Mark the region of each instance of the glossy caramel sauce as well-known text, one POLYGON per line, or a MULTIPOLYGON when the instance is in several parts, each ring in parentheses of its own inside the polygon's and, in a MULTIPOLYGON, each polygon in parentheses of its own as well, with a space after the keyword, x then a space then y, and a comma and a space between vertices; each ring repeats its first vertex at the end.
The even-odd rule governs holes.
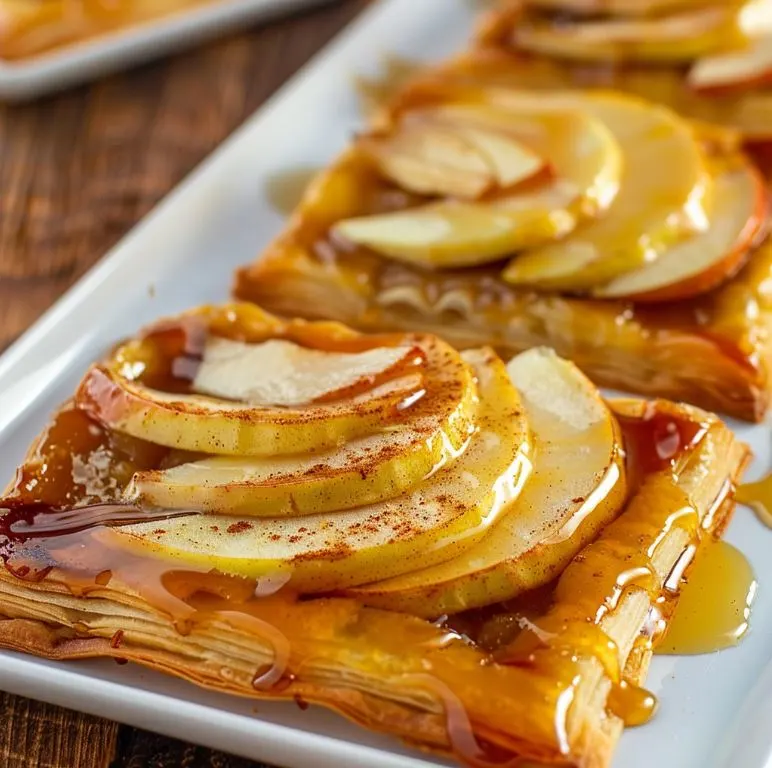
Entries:
POLYGON ((674 467, 675 462, 694 448, 705 435, 707 429, 705 425, 659 406, 654 401, 643 406, 643 410, 633 418, 619 413, 618 418, 625 434, 626 463, 629 472, 640 479, 645 475, 674 467))
POLYGON ((310 182, 317 176, 321 169, 317 167, 302 166, 289 169, 270 176, 266 181, 265 190, 266 197, 274 210, 282 214, 288 215, 292 213, 301 201, 310 182))
POLYGON ((737 645, 748 631, 751 608, 756 594, 757 584, 753 570, 743 554, 727 542, 717 541, 705 545, 698 551, 679 590, 677 609, 670 620, 665 636, 656 649, 657 654, 696 654, 709 653, 737 645))
POLYGON ((626 727, 633 727, 645 724, 652 718, 656 711, 657 705, 657 700, 655 696, 646 690, 624 681, 613 686, 607 702, 607 707, 610 713, 621 719, 626 727))
POLYGON ((772 529, 772 473, 755 482, 741 484, 737 489, 736 498, 739 503, 747 505, 755 512, 758 519, 768 527, 772 529))

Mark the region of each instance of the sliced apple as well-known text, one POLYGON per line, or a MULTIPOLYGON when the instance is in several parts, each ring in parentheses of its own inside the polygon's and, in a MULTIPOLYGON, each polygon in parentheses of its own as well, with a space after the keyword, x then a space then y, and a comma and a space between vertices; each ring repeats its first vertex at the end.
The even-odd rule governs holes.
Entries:
POLYGON ((274 517, 333 512, 374 503, 400 495, 452 461, 462 452, 472 430, 477 398, 476 388, 469 377, 460 391, 453 389, 455 370, 450 376, 433 373, 430 379, 440 390, 426 396, 389 425, 377 425, 375 433, 349 442, 330 451, 278 456, 254 457, 223 456, 212 457, 166 469, 136 473, 123 495, 126 500, 168 509, 198 510, 229 515, 274 517))
POLYGON ((477 149, 490 166, 499 188, 507 189, 533 178, 547 167, 544 159, 534 152, 525 144, 516 140, 512 136, 482 128, 461 125, 456 128, 457 133, 477 149))
POLYGON ((657 302, 688 298, 706 292, 733 276, 745 262, 767 227, 768 196, 763 178, 747 159, 740 155, 720 161, 716 174, 714 199, 709 229, 669 248, 655 261, 619 277, 607 285, 594 290, 593 295, 603 298, 628 298, 640 302, 646 301, 657 302))
POLYGON ((168 509, 197 510, 225 515, 270 517, 306 515, 337 511, 375 503, 398 496, 453 460, 459 453, 444 430, 433 428, 430 423, 441 420, 424 418, 413 428, 407 425, 396 431, 387 431, 350 441, 344 446, 329 452, 259 458, 249 457, 212 457, 167 469, 136 473, 124 494, 125 501, 168 509))
MULTIPOLYGON (((574 229, 579 219, 606 209, 616 194, 621 168, 619 149, 603 122, 580 111, 567 108, 559 112, 540 109, 535 99, 528 108, 512 108, 480 104, 459 109, 458 115, 443 106, 433 116, 444 125, 458 125, 467 137, 483 131, 504 130, 532 149, 537 155, 548 159, 554 172, 554 179, 525 190, 518 189, 484 202, 443 201, 396 212, 343 220, 332 229, 338 237, 396 259, 432 268, 473 266, 496 260, 521 249, 561 238, 574 229)), ((498 168, 497 174, 501 179, 509 170, 498 168)))
POLYGON ((510 376, 520 391, 533 434, 534 470, 518 499, 509 506, 483 540, 449 562, 350 590, 349 594, 370 605, 432 618, 508 599, 553 580, 588 541, 619 512, 625 499, 626 483, 621 438, 615 419, 595 388, 574 365, 560 359, 551 350, 533 349, 513 359, 509 366, 510 376))
POLYGON ((632 94, 666 106, 688 119, 716 124, 740 130, 746 139, 755 143, 768 142, 772 137, 772 89, 749 89, 741 93, 715 91, 708 95, 689 88, 683 70, 675 67, 595 67, 588 69, 549 57, 514 56, 504 51, 477 50, 426 76, 401 92, 400 103, 421 101, 437 92, 453 93, 465 89, 500 87, 537 90, 543 92, 576 88, 609 90, 632 94))
MULTIPOLYGON (((485 102, 484 95, 465 102, 453 102, 436 106, 424 117, 443 125, 451 125, 465 135, 498 133, 516 138, 525 145, 535 148, 539 155, 548 159, 553 181, 547 188, 573 196, 576 208, 584 216, 591 217, 600 214, 610 206, 618 190, 620 178, 623 172, 621 150, 609 129, 598 119, 590 118, 578 108, 544 109, 538 96, 509 105, 485 102), (587 124, 588 130, 578 129, 587 124)), ((515 206, 524 207, 529 204, 529 195, 500 196, 493 204, 505 209, 515 206)), ((508 170, 500 165, 497 171, 501 176, 508 170)))
MULTIPOLYGON (((78 405, 100 422, 138 438, 169 447, 209 454, 265 456, 323 450, 339 445, 346 440, 367 435, 400 417, 404 418, 409 409, 399 410, 406 404, 416 405, 429 397, 434 404, 450 396, 455 397, 457 405, 468 402, 468 393, 473 383, 468 367, 463 364, 457 352, 435 337, 415 336, 424 365, 352 397, 331 403, 315 403, 305 407, 290 408, 254 405, 197 395, 160 392, 126 376, 125 368, 114 362, 94 367, 85 378, 76 396, 78 405)), ((457 446, 465 441, 471 415, 468 408, 459 413, 453 443, 457 446)), ((228 376, 228 367, 219 369, 223 376, 228 376)), ((232 385, 221 383, 217 388, 222 390, 232 385)), ((335 389, 342 381, 337 379, 331 388, 335 389)), ((321 387, 329 392, 329 384, 321 387)))
POLYGON ((443 126, 427 120, 417 121, 404 121, 390 133, 363 137, 358 142, 359 148, 374 160, 382 174, 405 189, 421 194, 474 199, 497 187, 509 187, 534 176, 544 168, 544 160, 512 137, 488 131, 461 130, 455 126, 443 126))
POLYGON ((326 591, 384 578, 447 560, 479 541, 519 491, 530 473, 528 425, 517 390, 508 378, 506 367, 490 349, 464 352, 464 359, 476 372, 480 401, 476 428, 463 455, 430 477, 413 492, 392 500, 339 513, 287 518, 238 518, 210 515, 195 515, 167 520, 160 531, 157 522, 124 527, 118 530, 127 547, 139 547, 170 558, 181 564, 188 562, 223 572, 255 577, 280 573, 290 575, 290 584, 302 592, 326 591))
POLYGON ((567 210, 567 197, 551 190, 533 200, 540 208, 510 211, 490 206, 447 202, 399 212, 348 220, 336 225, 334 232, 346 240, 369 248, 394 259, 433 268, 448 268, 474 266, 497 260, 532 243, 548 242, 563 237, 576 227, 576 216, 567 210))
POLYGON ((403 126, 390 135, 361 137, 357 146, 375 162, 381 173, 404 189, 424 195, 437 195, 473 199, 479 197, 494 186, 496 180, 490 166, 475 148, 451 130, 421 124, 409 126, 403 126))
POLYGON ((757 38, 768 35, 772 33, 772 0, 746 0, 740 8, 738 13, 739 25, 744 34, 750 38, 757 38))
POLYGON ((668 15, 649 18, 621 19, 617 18, 571 22, 557 25, 550 19, 531 18, 516 25, 512 33, 512 40, 517 47, 533 52, 563 58, 591 61, 627 61, 690 62, 697 57, 719 51, 744 42, 737 8, 730 5, 701 8, 668 15))
MULTIPOLYGON (((707 228, 704 206, 709 201, 710 179, 702 149, 692 127, 668 109, 628 96, 590 92, 572 94, 565 92, 557 95, 543 94, 544 102, 559 105, 579 103, 592 114, 602 119, 615 136, 623 152, 624 170, 619 192, 606 215, 584 225, 560 242, 533 249, 514 258, 502 275, 507 282, 550 290, 581 291, 602 284, 657 257, 664 248, 687 234, 707 228)), ((508 99, 519 97, 502 90, 497 98, 508 99)))
POLYGON ((395 378, 398 371, 416 371, 425 362, 420 348, 411 346, 379 347, 358 353, 333 352, 309 348, 283 339, 273 339, 257 344, 250 344, 210 334, 206 341, 202 360, 193 380, 193 390, 197 393, 223 399, 256 405, 294 407, 321 401, 332 401, 365 391, 389 378, 395 378))
POLYGON ((766 85, 772 81, 772 34, 748 41, 748 45, 742 49, 702 58, 693 65, 688 75, 688 84, 697 91, 740 90, 766 85))

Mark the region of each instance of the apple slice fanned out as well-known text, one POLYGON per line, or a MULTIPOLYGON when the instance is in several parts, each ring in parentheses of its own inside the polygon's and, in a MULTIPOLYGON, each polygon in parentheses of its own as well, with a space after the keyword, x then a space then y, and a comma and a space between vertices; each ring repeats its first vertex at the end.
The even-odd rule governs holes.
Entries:
POLYGON ((688 75, 688 84, 697 91, 713 91, 744 90, 772 83, 772 35, 766 35, 752 40, 743 48, 712 56, 702 58, 693 65, 688 75))
POLYGON ((338 400, 367 391, 402 372, 415 371, 425 362, 421 348, 404 346, 375 348, 359 353, 345 353, 311 349, 282 339, 273 339, 257 344, 251 344, 211 335, 206 340, 202 361, 193 379, 193 390, 200 394, 222 399, 264 406, 297 407, 318 402, 338 400))
POLYGON ((426 399, 434 404, 452 397, 458 410, 451 442, 456 447, 464 442, 472 416, 470 392, 474 381, 456 351, 435 337, 421 336, 412 344, 399 349, 374 349, 356 354, 302 350, 273 342, 254 344, 218 341, 209 347, 216 353, 200 367, 197 377, 214 396, 160 391, 133 376, 136 366, 122 364, 120 350, 108 364, 93 366, 76 393, 76 403, 96 420, 132 436, 172 448, 208 454, 252 456, 267 456, 329 449, 351 439, 371 434, 403 413, 402 406, 426 399), (246 402, 239 397, 286 401, 312 397, 313 403, 291 407, 246 402), (278 352, 303 364, 288 375, 277 359, 278 352), (380 379, 388 371, 394 378, 380 379), (333 402, 318 402, 330 396, 333 402))
POLYGON ((714 199, 710 216, 710 224, 707 230, 669 248, 655 261, 621 276, 607 285, 594 290, 593 295, 603 298, 628 298, 640 302, 657 302, 688 298, 708 291, 731 277, 741 268, 768 227, 769 198, 763 178, 747 159, 740 154, 716 162, 719 167, 716 172, 714 199))
POLYGON ((502 190, 509 189, 529 180, 548 169, 546 161, 523 143, 503 131, 499 133, 486 127, 477 127, 460 125, 455 128, 458 135, 474 147, 486 160, 493 174, 498 188, 502 190))
POLYGON ((540 183, 506 190, 480 201, 444 200, 394 212, 346 219, 336 224, 332 232, 344 241, 369 248, 388 257, 430 268, 475 266, 502 258, 524 248, 556 240, 573 230, 579 220, 606 210, 616 194, 621 168, 619 149, 611 134, 601 121, 579 110, 567 108, 559 112, 541 109, 536 98, 526 110, 479 104, 451 110, 441 107, 433 117, 428 111, 422 113, 422 119, 433 119, 446 130, 453 130, 484 152, 499 182, 522 176, 522 155, 516 150, 521 144, 548 162, 553 172, 552 177, 540 183), (505 153, 500 145, 512 137, 511 153, 505 153))
POLYGON ((246 517, 268 517, 295 516, 340 511, 393 498, 416 486, 425 478, 455 459, 462 450, 454 447, 438 416, 419 419, 413 428, 408 422, 398 430, 389 430, 348 442, 344 447, 325 452, 273 457, 243 457, 215 456, 165 469, 136 473, 124 493, 124 501, 166 509, 199 510, 203 512, 246 517))
POLYGON ((365 136, 358 141, 358 148, 373 160, 381 173, 404 189, 424 195, 475 199, 496 188, 512 186, 538 174, 545 166, 544 160, 515 138, 490 131, 462 131, 455 128, 433 124, 431 120, 414 120, 401 125, 398 131, 390 134, 365 136))
POLYGON ((495 180, 492 170, 487 162, 473 147, 454 132, 423 125, 402 126, 400 131, 394 134, 363 136, 358 142, 358 148, 373 161, 380 173, 405 190, 424 195, 450 196, 465 199, 475 199, 494 187, 495 180))
MULTIPOLYGON (((711 181, 702 149, 692 127, 668 109, 629 96, 586 92, 543 95, 546 104, 580 104, 609 127, 622 149, 624 169, 619 192, 605 216, 586 223, 562 241, 525 252, 514 258, 503 272, 503 279, 512 284, 536 287, 543 290, 582 291, 604 283, 657 257, 666 247, 689 233, 705 229, 707 225, 704 207, 710 201, 711 181)), ((513 99, 520 96, 502 91, 498 98, 513 99)))
MULTIPOLYGON (((381 501, 400 495, 452 461, 462 452, 472 431, 477 407, 477 389, 468 366, 461 364, 456 352, 446 347, 446 358, 432 357, 432 363, 442 364, 445 371, 427 370, 425 378, 426 394, 389 423, 375 425, 375 432, 328 451, 276 456, 215 456, 165 469, 136 473, 123 495, 126 501, 170 509, 195 510, 229 515, 275 517, 334 512, 381 501)), ((244 372, 238 369, 228 380, 241 376, 244 372)))
POLYGON ((522 50, 563 58, 591 61, 626 61, 689 62, 697 57, 726 49, 744 42, 737 6, 720 5, 649 18, 617 18, 569 22, 565 24, 555 24, 552 20, 539 18, 527 19, 516 25, 512 33, 513 43, 522 50))
POLYGON ((464 352, 464 362, 474 370, 479 393, 476 427, 464 451, 451 464, 429 476, 417 489, 392 500, 329 514, 274 518, 192 515, 165 520, 161 531, 156 521, 116 529, 126 547, 137 547, 185 563, 251 577, 287 575, 292 586, 302 592, 328 591, 395 575, 450 559, 480 540, 521 489, 530 472, 530 431, 518 392, 510 380, 505 366, 491 349, 464 352))
POLYGON ((349 590, 347 593, 370 605, 431 618, 513 598, 521 593, 547 583, 559 575, 575 554, 622 510, 627 485, 618 424, 595 388, 574 365, 557 357, 552 351, 536 348, 513 359, 507 368, 523 399, 533 436, 534 469, 519 497, 506 510, 482 541, 455 558, 436 566, 349 590))

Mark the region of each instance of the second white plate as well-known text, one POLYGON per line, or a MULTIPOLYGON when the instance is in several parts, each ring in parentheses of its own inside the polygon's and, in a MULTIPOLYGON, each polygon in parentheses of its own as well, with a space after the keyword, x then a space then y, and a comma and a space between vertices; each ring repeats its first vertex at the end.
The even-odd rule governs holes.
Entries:
POLYGON ((294 12, 302 8, 332 2, 332 0, 214 0, 210 4, 154 21, 143 23, 17 61, 0 61, 0 99, 7 100, 29 99, 101 76, 183 49, 254 22, 267 20, 294 12))

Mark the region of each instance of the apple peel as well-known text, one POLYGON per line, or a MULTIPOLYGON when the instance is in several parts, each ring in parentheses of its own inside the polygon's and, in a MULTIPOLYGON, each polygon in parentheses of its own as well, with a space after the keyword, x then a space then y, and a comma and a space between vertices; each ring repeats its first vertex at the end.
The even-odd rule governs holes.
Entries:
POLYGON ((754 247, 768 231, 769 196, 763 179, 757 169, 741 154, 717 162, 713 210, 708 229, 668 249, 655 261, 623 275, 594 291, 593 295, 600 298, 625 298, 641 302, 659 302, 686 299, 706 292, 732 277, 745 263, 753 251, 754 247))

